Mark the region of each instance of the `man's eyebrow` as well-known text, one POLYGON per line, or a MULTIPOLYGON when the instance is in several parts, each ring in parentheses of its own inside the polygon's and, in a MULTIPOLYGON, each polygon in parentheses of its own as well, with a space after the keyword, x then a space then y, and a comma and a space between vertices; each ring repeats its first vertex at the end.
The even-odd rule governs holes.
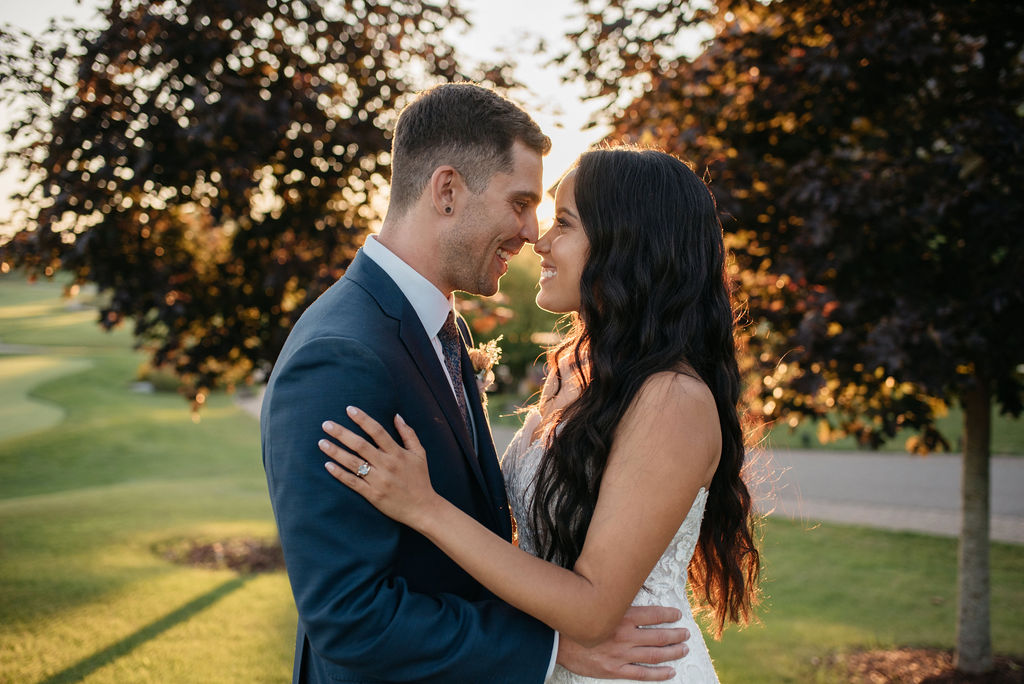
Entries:
POLYGON ((514 191, 511 195, 512 199, 520 199, 529 201, 532 204, 540 204, 540 197, 537 193, 532 191, 521 190, 519 191, 514 191))

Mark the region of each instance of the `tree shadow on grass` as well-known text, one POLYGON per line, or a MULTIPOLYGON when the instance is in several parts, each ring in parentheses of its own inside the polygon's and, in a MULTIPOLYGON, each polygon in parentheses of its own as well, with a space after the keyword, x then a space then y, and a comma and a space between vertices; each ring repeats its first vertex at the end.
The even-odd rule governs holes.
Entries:
POLYGON ((132 634, 100 651, 95 653, 42 681, 38 684, 67 684, 80 681, 102 667, 122 657, 144 643, 155 638, 172 627, 189 619, 229 594, 241 588, 253 576, 249 575, 241 575, 214 588, 210 591, 194 599, 172 612, 141 628, 132 634))

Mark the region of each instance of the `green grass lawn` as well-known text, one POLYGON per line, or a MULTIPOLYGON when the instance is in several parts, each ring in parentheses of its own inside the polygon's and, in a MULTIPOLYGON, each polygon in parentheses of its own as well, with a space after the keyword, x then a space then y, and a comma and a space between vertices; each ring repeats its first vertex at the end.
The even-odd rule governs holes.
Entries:
MULTIPOLYGON (((28 285, 10 276, 0 278, 0 342, 45 347, 29 354, 0 356, 0 682, 281 682, 290 679, 295 614, 286 577, 282 572, 250 576, 173 565, 154 552, 154 548, 181 537, 273 536, 274 528, 260 460, 257 422, 222 395, 213 395, 196 424, 183 397, 171 393, 137 394, 131 389, 143 357, 133 351, 126 331, 97 332, 92 311, 69 311, 53 284, 28 285)), ((843 682, 828 664, 833 656, 861 647, 912 645, 951 646, 954 640, 956 545, 953 540, 827 525, 807 527, 772 519, 764 529, 765 599, 759 624, 709 642, 724 683, 843 682)), ((992 546, 993 635, 996 651, 1024 654, 1024 547, 992 546)))
POLYGON ((154 546, 182 537, 274 536, 275 532, 260 461, 258 425, 254 418, 238 410, 227 396, 214 396, 196 424, 183 397, 173 393, 137 394, 131 389, 143 357, 131 350, 131 338, 124 330, 108 334, 96 329, 94 310, 70 311, 53 283, 28 284, 10 277, 0 279, 0 342, 43 347, 28 355, 0 355, 0 682, 281 682, 290 678, 295 612, 284 573, 240 577, 235 572, 202 570, 171 564, 154 553, 154 546))
MULTIPOLYGON (((764 532, 763 604, 759 610, 760 624, 727 631, 721 642, 708 641, 722 682, 845 682, 829 664, 835 656, 857 649, 908 646, 952 648, 955 640, 957 547, 956 540, 906 533, 893 533, 839 525, 807 525, 771 518, 764 532)), ((1024 651, 1024 547, 993 544, 991 553, 992 619, 993 646, 996 652, 1021 655, 1024 651)))
POLYGON ((59 424, 66 415, 61 405, 44 401, 28 395, 31 389, 49 380, 71 374, 89 367, 90 362, 83 359, 73 359, 53 354, 37 355, 0 356, 0 385, 9 396, 0 406, 0 440, 6 440, 18 435, 30 433, 59 424))

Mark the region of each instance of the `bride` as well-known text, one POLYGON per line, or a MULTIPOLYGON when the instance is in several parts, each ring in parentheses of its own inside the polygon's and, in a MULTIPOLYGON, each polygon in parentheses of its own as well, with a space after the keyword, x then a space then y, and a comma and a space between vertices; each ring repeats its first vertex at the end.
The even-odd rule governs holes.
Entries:
MULTIPOLYGON (((751 532, 751 500, 741 475, 745 450, 737 408, 739 381, 721 227, 713 198, 704 183, 681 161, 660 151, 619 148, 587 151, 558 185, 554 225, 533 247, 543 262, 537 305, 552 312, 573 313, 573 331, 548 356, 548 376, 540 398, 504 456, 502 466, 511 508, 518 523, 518 548, 496 536, 432 490, 423 450, 413 430, 397 415, 394 422, 403 444, 397 444, 381 426, 355 407, 347 411, 373 442, 328 421, 324 430, 354 453, 322 439, 328 471, 387 515, 422 533, 497 596, 585 646, 606 640, 631 604, 675 606, 684 616, 675 626, 690 628, 689 655, 673 663, 675 682, 718 682, 687 597, 687 581, 698 608, 707 612, 716 638, 727 622, 746 622, 757 593, 759 557, 751 532)), ((551 682, 596 682, 557 667, 551 682)))

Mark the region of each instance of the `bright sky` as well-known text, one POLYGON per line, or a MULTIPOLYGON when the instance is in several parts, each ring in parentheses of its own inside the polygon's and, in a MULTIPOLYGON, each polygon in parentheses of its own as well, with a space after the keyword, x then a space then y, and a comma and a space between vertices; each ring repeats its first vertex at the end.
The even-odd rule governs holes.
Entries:
MULTIPOLYGON (((516 76, 533 92, 524 96, 522 104, 553 140, 552 150, 545 159, 545 189, 550 188, 574 159, 592 143, 603 137, 603 129, 582 130, 596 108, 593 102, 581 103, 582 88, 578 85, 560 83, 556 68, 544 64, 550 58, 531 54, 538 39, 544 39, 553 54, 566 46, 564 33, 575 25, 570 18, 578 11, 572 0, 519 0, 515 3, 490 0, 460 0, 459 5, 468 14, 474 26, 467 31, 452 32, 451 39, 464 56, 472 60, 496 61, 501 58, 512 58, 517 63, 516 76)), ((35 32, 44 29, 52 17, 69 16, 88 23, 96 21, 97 0, 36 0, 26 3, 15 0, 0 0, 0 23, 7 23, 35 32)), ((0 232, 12 209, 7 199, 13 190, 14 180, 13 173, 0 173, 0 232)), ((552 212, 549 204, 541 208, 541 220, 548 218, 552 212)), ((0 112, 0 126, 4 118, 0 112)))

